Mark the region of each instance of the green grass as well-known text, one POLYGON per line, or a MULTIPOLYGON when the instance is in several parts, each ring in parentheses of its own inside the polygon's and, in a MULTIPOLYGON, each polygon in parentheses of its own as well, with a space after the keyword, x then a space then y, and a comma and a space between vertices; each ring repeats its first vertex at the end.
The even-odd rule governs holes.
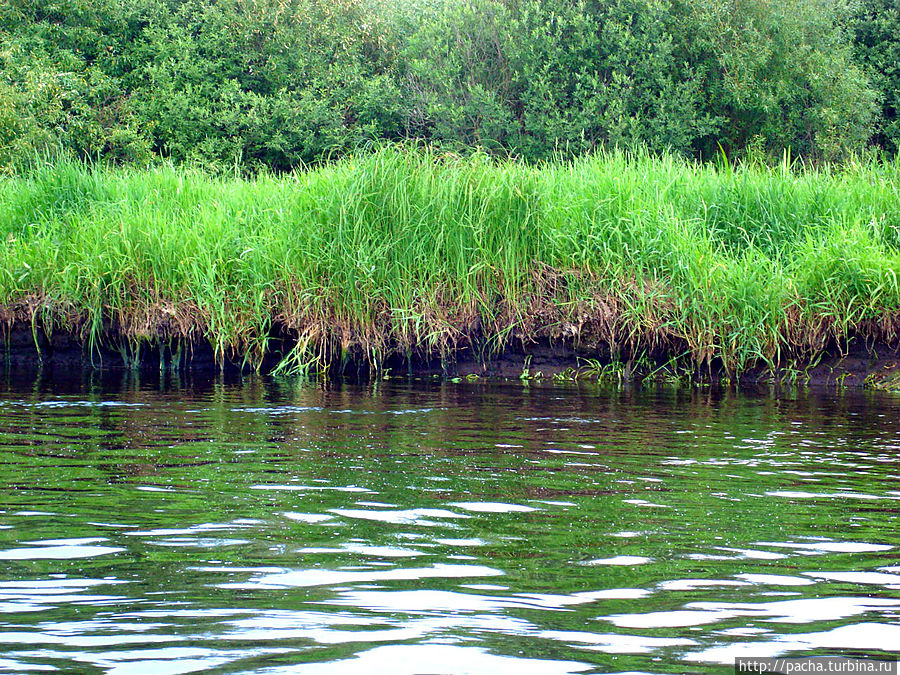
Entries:
POLYGON ((208 340, 220 357, 260 365, 274 334, 287 335, 298 347, 282 359, 283 368, 314 369, 342 355, 379 363, 392 353, 450 356, 461 347, 498 351, 511 340, 566 337, 606 348, 614 355, 657 354, 683 357, 695 367, 714 365, 733 375, 755 365, 777 366, 813 359, 829 346, 857 337, 897 344, 900 313, 900 164, 872 162, 812 170, 747 165, 735 169, 696 165, 676 158, 610 152, 573 162, 537 166, 434 154, 426 150, 389 147, 294 176, 223 179, 184 169, 117 170, 59 162, 0 183, 0 322, 36 322, 78 334, 85 342, 208 340))

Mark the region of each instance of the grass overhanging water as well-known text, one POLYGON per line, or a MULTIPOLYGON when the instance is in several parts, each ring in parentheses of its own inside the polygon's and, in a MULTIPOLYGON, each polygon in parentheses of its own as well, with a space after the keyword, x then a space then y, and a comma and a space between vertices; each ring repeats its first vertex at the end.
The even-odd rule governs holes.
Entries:
POLYGON ((615 356, 678 357, 684 368, 719 368, 732 375, 763 364, 772 368, 814 360, 829 346, 857 338, 897 345, 900 317, 900 163, 852 162, 838 168, 767 167, 751 163, 735 167, 693 164, 675 157, 611 151, 574 161, 533 166, 481 156, 457 157, 418 148, 387 147, 292 175, 226 179, 183 168, 111 169, 61 161, 0 181, 0 322, 7 327, 32 324, 77 335, 89 349, 104 341, 130 345, 208 340, 218 357, 257 367, 286 338, 290 348, 279 356, 281 370, 320 370, 341 359, 365 360, 376 366, 392 355, 451 357, 463 347, 490 355, 515 340, 560 339, 615 356))

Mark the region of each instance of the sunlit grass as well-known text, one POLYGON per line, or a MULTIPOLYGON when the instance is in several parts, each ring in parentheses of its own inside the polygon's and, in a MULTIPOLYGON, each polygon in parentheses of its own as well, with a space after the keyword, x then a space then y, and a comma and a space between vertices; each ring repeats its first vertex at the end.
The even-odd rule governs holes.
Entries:
POLYGON ((79 334, 88 343, 123 338, 129 341, 208 340, 219 356, 258 366, 278 335, 296 346, 283 360, 284 367, 314 368, 342 355, 380 362, 393 353, 450 357, 459 347, 499 350, 510 340, 565 338, 608 349, 613 355, 684 354, 695 367, 714 364, 733 374, 755 365, 776 365, 814 357, 830 345, 855 337, 896 342, 900 318, 900 166, 875 163, 811 170, 744 166, 734 170, 695 165, 672 157, 607 153, 577 161, 536 167, 480 157, 459 158, 417 149, 388 148, 291 176, 224 179, 182 169, 112 170, 60 162, 0 183, 0 320, 37 321, 79 334))

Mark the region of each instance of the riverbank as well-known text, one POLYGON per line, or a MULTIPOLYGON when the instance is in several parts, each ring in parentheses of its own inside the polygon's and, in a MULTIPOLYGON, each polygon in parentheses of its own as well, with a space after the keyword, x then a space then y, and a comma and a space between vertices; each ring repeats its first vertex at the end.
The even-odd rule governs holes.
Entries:
MULTIPOLYGON (((621 360, 605 353, 577 348, 572 340, 540 340, 527 345, 511 344, 500 354, 479 354, 470 349, 462 349, 450 359, 391 356, 385 360, 377 373, 372 372, 369 363, 351 360, 343 363, 331 363, 327 371, 331 377, 353 380, 437 377, 454 381, 489 379, 576 381, 610 384, 646 383, 672 385, 739 384, 745 387, 770 386, 804 386, 838 388, 868 388, 900 392, 900 347, 883 343, 871 344, 856 342, 840 350, 827 349, 813 362, 799 362, 774 368, 761 364, 731 376, 718 368, 692 369, 688 362, 645 357, 621 360)), ((235 361, 218 362, 209 342, 173 341, 165 344, 148 342, 133 350, 102 343, 90 351, 77 337, 67 333, 48 334, 41 330, 19 325, 6 333, 3 367, 7 373, 23 373, 27 379, 39 371, 54 380, 58 374, 64 380, 79 372, 136 370, 141 372, 208 373, 213 375, 220 370, 237 375, 244 365, 235 361)), ((280 354, 289 351, 291 345, 284 343, 264 360, 259 370, 269 372, 278 367, 280 354)))
POLYGON ((876 345, 892 355, 900 343, 900 165, 893 163, 852 164, 836 169, 698 166, 675 158, 607 153, 574 162, 538 166, 387 148, 291 176, 228 180, 182 169, 108 170, 62 162, 0 183, 0 270, 0 323, 8 339, 4 359, 59 358, 65 352, 94 364, 115 353, 124 365, 135 365, 162 352, 164 364, 188 351, 209 364, 292 372, 352 369, 379 372, 413 362, 449 372, 467 359, 485 366, 521 352, 524 367, 531 344, 570 350, 576 368, 659 368, 733 379, 759 372, 803 372, 829 358, 876 345))

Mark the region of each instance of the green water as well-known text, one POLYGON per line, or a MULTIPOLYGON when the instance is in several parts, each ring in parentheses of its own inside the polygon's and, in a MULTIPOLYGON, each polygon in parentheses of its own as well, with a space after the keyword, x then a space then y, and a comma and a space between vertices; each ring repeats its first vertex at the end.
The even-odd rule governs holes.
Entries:
POLYGON ((0 383, 0 672, 53 672, 134 674, 219 673, 642 673, 728 672, 735 656, 840 655, 894 657, 900 649, 900 535, 900 397, 874 394, 753 395, 705 390, 608 390, 549 384, 386 382, 373 386, 326 386, 290 381, 159 383, 127 376, 113 381, 0 383))

